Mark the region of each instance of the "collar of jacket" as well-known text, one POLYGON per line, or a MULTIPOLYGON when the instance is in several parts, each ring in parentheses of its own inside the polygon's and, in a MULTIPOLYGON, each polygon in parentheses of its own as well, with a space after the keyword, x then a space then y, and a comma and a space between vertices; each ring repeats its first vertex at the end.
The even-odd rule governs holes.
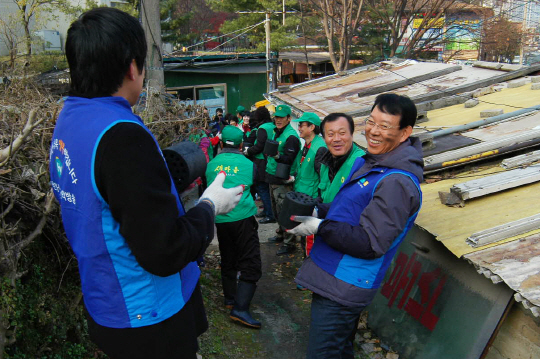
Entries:
POLYGON ((239 149, 233 148, 226 148, 224 147, 221 151, 220 153, 231 153, 242 154, 242 153, 239 149))
POLYGON ((290 123, 288 124, 281 129, 278 129, 276 126, 274 129, 275 137, 273 138, 276 138, 280 136, 289 125, 290 127, 290 123))

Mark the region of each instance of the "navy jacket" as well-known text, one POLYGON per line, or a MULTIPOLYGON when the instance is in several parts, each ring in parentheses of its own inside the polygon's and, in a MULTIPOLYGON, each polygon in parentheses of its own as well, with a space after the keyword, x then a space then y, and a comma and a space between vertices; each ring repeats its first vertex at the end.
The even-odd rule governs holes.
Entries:
MULTIPOLYGON (((405 229, 411 216, 417 212, 421 204, 421 196, 416 185, 409 177, 402 175, 392 175, 382 179, 374 191, 372 200, 364 208, 355 225, 341 221, 325 220, 320 224, 317 236, 321 238, 328 246, 348 256, 365 259, 374 259, 384 256, 391 247, 395 240, 405 229)), ((378 288, 362 288, 339 279, 321 268, 309 257, 304 263, 296 278, 296 282, 325 297, 347 306, 364 306, 370 303, 378 288)), ((423 162, 420 142, 413 138, 406 141, 389 153, 378 155, 365 154, 363 166, 348 177, 353 178, 374 168, 382 167, 406 171, 417 177, 420 183, 423 179, 423 162)), ((339 204, 335 203, 318 205, 320 218, 325 218, 330 208, 339 204)))

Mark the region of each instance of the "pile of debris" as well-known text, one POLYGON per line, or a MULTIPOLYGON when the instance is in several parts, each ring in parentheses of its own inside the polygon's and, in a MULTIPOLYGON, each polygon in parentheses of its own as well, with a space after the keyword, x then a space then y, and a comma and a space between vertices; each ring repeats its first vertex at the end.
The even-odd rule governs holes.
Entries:
MULTIPOLYGON (((0 84, 0 299, 0 359, 5 354, 16 357, 65 357, 76 348, 87 357, 100 357, 99 353, 88 340, 83 323, 83 312, 76 260, 65 237, 58 206, 50 189, 48 169, 50 143, 57 117, 61 110, 62 102, 60 96, 52 94, 32 80, 12 77, 12 81, 0 84)), ((189 137, 208 126, 203 106, 188 106, 163 95, 145 96, 137 107, 138 112, 164 148, 189 137)))

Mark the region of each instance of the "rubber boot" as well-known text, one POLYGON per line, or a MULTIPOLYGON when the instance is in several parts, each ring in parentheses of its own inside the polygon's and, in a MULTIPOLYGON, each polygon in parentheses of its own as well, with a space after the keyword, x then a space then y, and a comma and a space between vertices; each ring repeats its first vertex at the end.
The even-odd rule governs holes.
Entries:
POLYGON ((261 328, 261 324, 258 320, 253 319, 249 311, 250 304, 255 292, 256 288, 256 284, 245 282, 240 280, 238 283, 234 306, 230 314, 230 318, 235 321, 237 321, 249 327, 259 329, 261 328))
POLYGON ((233 309, 235 301, 235 297, 237 289, 237 284, 236 273, 232 274, 232 276, 227 276, 222 273, 222 282, 224 297, 224 304, 227 309, 233 309))

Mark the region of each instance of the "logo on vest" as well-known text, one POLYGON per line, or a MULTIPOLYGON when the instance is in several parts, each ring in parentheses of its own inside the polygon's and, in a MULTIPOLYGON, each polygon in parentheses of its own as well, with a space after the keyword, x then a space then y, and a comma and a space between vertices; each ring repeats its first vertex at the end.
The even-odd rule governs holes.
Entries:
POLYGON ((63 168, 63 165, 60 159, 56 155, 55 161, 56 165, 56 169, 59 177, 61 177, 63 168))
POLYGON ((356 183, 362 188, 366 187, 369 183, 369 181, 368 181, 364 178, 361 179, 356 183))

